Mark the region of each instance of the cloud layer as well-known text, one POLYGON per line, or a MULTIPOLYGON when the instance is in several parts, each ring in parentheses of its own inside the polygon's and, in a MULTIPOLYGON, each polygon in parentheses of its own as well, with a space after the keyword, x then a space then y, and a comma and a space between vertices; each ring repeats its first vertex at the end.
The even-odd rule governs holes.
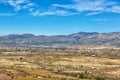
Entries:
POLYGON ((51 6, 63 8, 70 10, 71 10, 71 9, 76 11, 80 13, 85 12, 87 12, 87 15, 94 15, 99 14, 105 12, 109 12, 120 13, 120 7, 118 2, 112 1, 108 0, 110 1, 106 0, 73 0, 73 4, 63 5, 58 4, 54 4, 51 6))
MULTIPOLYGON (((29 12, 27 13, 33 16, 39 16, 54 15, 66 16, 70 15, 74 15, 78 14, 85 13, 85 15, 95 15, 104 13, 108 12, 106 13, 120 13, 120 3, 116 0, 112 1, 114 0, 70 0, 71 3, 65 4, 57 3, 53 3, 49 6, 44 7, 42 6, 38 3, 34 1, 30 0, 0 0, 0 4, 5 4, 3 5, 12 7, 15 12, 14 14, 16 13, 20 13, 18 12, 23 10, 27 12, 29 12)), ((2 13, 0 13, 2 15, 4 14, 2 13)), ((4 13, 6 14, 7 14, 9 13, 4 13)), ((41 0, 36 0, 39 1, 41 0)), ((10 12, 9 14, 11 15, 10 12)))

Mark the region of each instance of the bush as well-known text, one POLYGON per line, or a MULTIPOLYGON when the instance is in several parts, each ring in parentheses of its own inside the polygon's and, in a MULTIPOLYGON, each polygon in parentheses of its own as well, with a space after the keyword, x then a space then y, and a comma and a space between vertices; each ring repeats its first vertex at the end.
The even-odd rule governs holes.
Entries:
POLYGON ((96 77, 95 80, 106 80, 104 78, 96 77))

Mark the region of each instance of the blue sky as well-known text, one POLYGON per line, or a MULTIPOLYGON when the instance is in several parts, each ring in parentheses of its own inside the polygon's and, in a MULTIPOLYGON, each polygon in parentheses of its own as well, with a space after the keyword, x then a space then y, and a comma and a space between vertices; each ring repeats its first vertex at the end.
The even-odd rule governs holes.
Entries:
POLYGON ((87 32, 111 32, 120 31, 120 1, 118 0, 0 0, 0 35, 15 34, 31 33, 37 35, 56 35, 61 34, 61 35, 65 34, 69 34, 78 32, 82 31, 87 32))

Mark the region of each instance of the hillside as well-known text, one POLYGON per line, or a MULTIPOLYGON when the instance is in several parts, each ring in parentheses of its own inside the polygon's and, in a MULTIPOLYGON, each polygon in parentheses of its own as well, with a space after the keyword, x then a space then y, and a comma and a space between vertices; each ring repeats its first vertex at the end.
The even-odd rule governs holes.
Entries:
POLYGON ((45 45, 45 46, 58 45, 63 45, 61 44, 68 45, 73 45, 84 44, 82 45, 86 44, 90 45, 91 44, 114 44, 119 45, 120 41, 120 32, 103 33, 89 32, 78 32, 80 33, 75 33, 68 35, 58 35, 48 36, 42 35, 36 36, 32 34, 21 34, 23 35, 13 34, 4 36, 0 36, 0 46, 34 46, 32 45, 36 46, 45 45))

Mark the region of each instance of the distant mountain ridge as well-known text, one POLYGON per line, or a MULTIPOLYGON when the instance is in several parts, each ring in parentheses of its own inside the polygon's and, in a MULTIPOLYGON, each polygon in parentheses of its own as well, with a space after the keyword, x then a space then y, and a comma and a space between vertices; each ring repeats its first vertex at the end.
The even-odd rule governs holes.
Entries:
POLYGON ((0 36, 0 46, 33 46, 31 45, 37 46, 44 45, 48 46, 51 45, 56 45, 56 44, 60 45, 64 44, 65 45, 71 45, 88 44, 88 45, 91 44, 118 44, 116 45, 120 44, 120 32, 115 32, 105 33, 89 32, 78 32, 80 33, 75 33, 68 35, 58 35, 48 36, 42 35, 36 36, 32 34, 21 34, 23 35, 13 34, 4 36, 0 36))

